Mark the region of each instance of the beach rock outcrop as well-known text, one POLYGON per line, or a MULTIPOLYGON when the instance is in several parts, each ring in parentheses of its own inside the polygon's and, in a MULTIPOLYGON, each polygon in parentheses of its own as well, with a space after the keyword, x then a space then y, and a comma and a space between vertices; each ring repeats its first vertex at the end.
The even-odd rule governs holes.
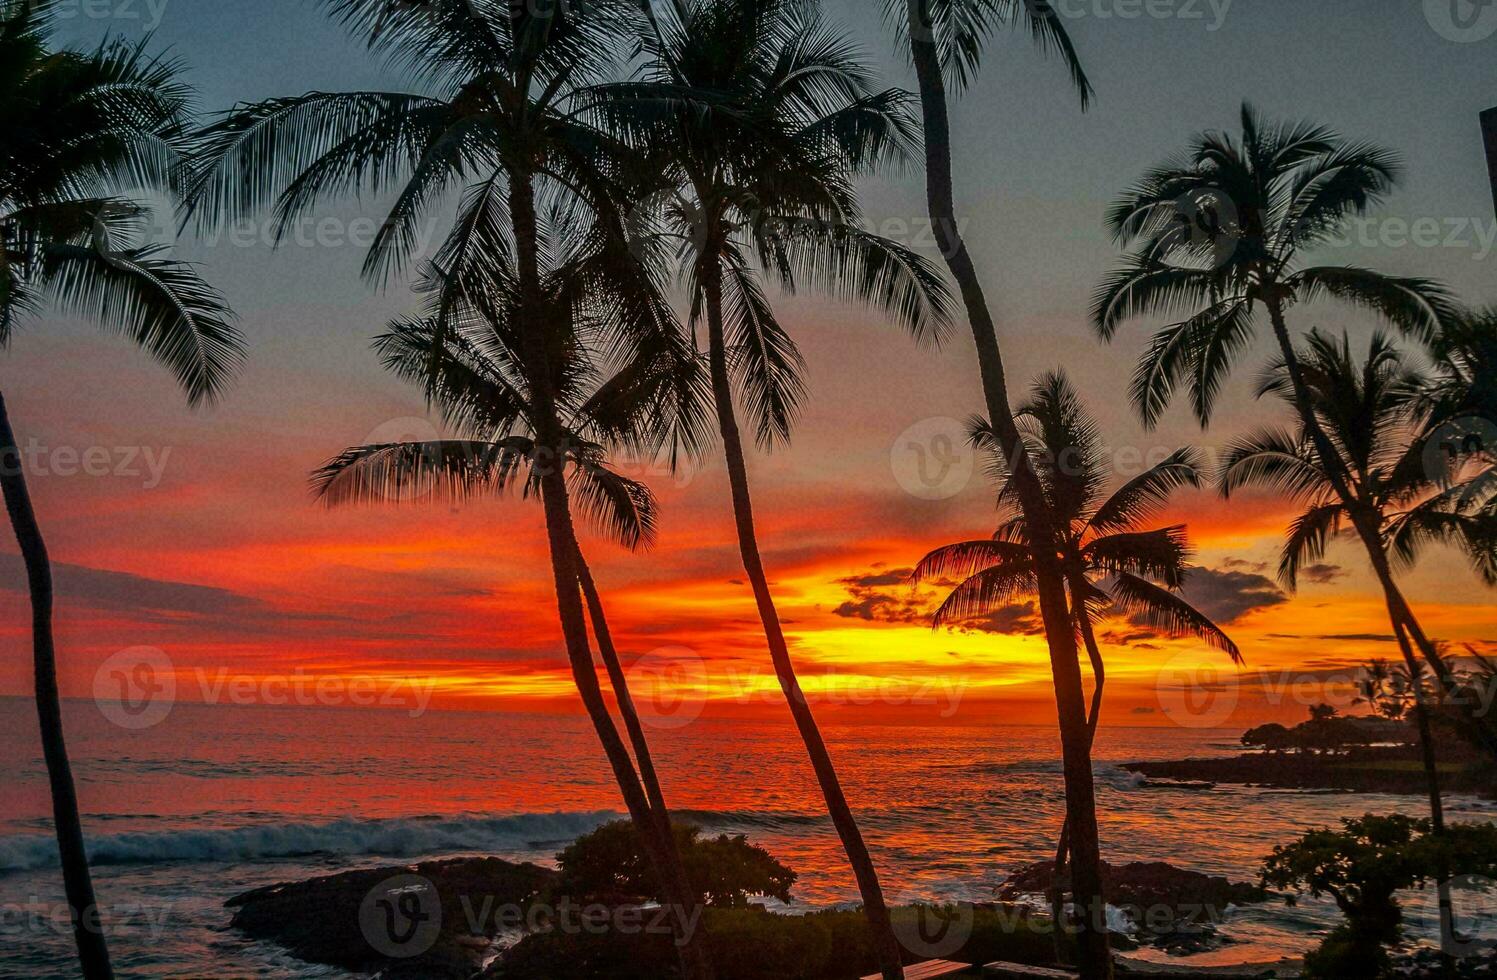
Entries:
MULTIPOLYGON (((1217 927, 1230 905, 1241 905, 1265 901, 1266 893, 1257 885, 1233 882, 1224 877, 1204 874, 1160 862, 1137 862, 1118 866, 1102 863, 1104 887, 1110 904, 1125 913, 1136 929, 1138 942, 1185 953, 1218 945, 1217 927)), ((1011 901, 1025 895, 1049 895, 1055 884, 1054 864, 1048 861, 1033 864, 1010 876, 998 889, 998 897, 1011 901)))
POLYGON ((225 903, 234 910, 230 926, 255 939, 273 942, 304 961, 375 973, 386 979, 424 978, 464 980, 482 968, 492 938, 510 921, 514 921, 555 876, 555 872, 532 864, 517 864, 490 857, 467 857, 423 862, 407 866, 353 870, 297 882, 281 883, 239 894, 225 903))

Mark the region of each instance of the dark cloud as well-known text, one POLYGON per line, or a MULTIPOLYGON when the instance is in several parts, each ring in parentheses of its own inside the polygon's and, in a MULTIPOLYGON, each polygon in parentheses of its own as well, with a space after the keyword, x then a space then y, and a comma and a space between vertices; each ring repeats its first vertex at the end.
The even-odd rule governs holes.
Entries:
POLYGON ((1137 645, 1145 649, 1158 649, 1157 645, 1143 642, 1160 638, 1162 634, 1150 629, 1138 629, 1127 631, 1107 630, 1102 635, 1102 639, 1109 644, 1122 645, 1137 645))
POLYGON ((1303 641, 1308 640, 1331 641, 1359 641, 1382 642, 1394 642, 1397 638, 1391 634, 1363 633, 1318 634, 1269 633, 1268 638, 1276 639, 1303 641))
POLYGON ((1341 566, 1327 563, 1320 563, 1311 565, 1300 570, 1299 576, 1307 581, 1318 584, 1327 584, 1345 576, 1346 572, 1341 566))
POLYGON ((1229 570, 1244 570, 1259 574, 1266 573, 1269 569, 1268 562, 1254 561, 1233 557, 1227 557, 1222 564, 1223 568, 1229 570))
MULTIPOLYGON (((831 610, 835 616, 872 622, 929 625, 937 603, 955 583, 933 583, 931 588, 917 588, 910 583, 911 568, 888 568, 881 564, 860 573, 836 580, 848 591, 849 598, 831 610)), ((973 617, 952 626, 959 631, 1012 635, 1034 635, 1043 632, 1043 624, 1034 601, 1007 604, 982 615, 973 617)))
POLYGON ((979 617, 975 617, 962 623, 960 628, 980 632, 1009 635, 1035 635, 1044 632, 1044 627, 1035 602, 1028 602, 1008 604, 979 617))
POLYGON ((863 571, 835 580, 847 590, 849 598, 833 609, 833 614, 839 617, 900 624, 929 624, 932 607, 931 595, 911 584, 912 567, 890 568, 880 561, 863 571))
POLYGON ((1142 706, 1138 706, 1131 709, 1131 714, 1138 715, 1149 715, 1156 714, 1158 709, 1152 707, 1142 706))
POLYGON ((841 617, 900 624, 929 623, 929 613, 921 602, 912 597, 903 598, 870 590, 855 590, 853 598, 840 604, 832 610, 833 614, 841 617))
POLYGON ((1231 623, 1252 612, 1288 602, 1288 597, 1272 580, 1261 574, 1233 569, 1212 569, 1196 566, 1189 569, 1182 593, 1184 598, 1218 624, 1231 623))
MULTIPOLYGON (((133 574, 55 562, 52 567, 55 593, 60 598, 78 599, 89 605, 129 610, 138 614, 155 614, 173 617, 222 617, 267 615, 272 609, 261 600, 220 588, 150 578, 133 574)), ((0 590, 22 593, 28 592, 27 576, 21 555, 3 553, 0 557, 0 590)))
POLYGON ((867 573, 840 579, 839 583, 853 587, 866 588, 908 585, 914 571, 912 567, 880 571, 876 569, 867 573))

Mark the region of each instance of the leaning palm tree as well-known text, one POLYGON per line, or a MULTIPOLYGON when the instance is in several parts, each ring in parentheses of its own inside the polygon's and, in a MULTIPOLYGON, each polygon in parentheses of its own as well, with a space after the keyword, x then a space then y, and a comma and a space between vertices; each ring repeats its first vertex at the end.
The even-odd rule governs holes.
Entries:
MULTIPOLYGON (((1463 551, 1486 584, 1497 585, 1497 494, 1466 482, 1444 486, 1428 465, 1425 452, 1430 431, 1440 419, 1419 410, 1417 397, 1424 383, 1404 367, 1400 354, 1382 333, 1374 334, 1366 362, 1358 362, 1345 335, 1339 340, 1313 329, 1297 357, 1299 378, 1316 419, 1338 457, 1329 465, 1303 423, 1297 431, 1265 430, 1233 442, 1222 454, 1220 484, 1224 497, 1248 486, 1264 487, 1307 508, 1291 525, 1279 562, 1279 579, 1293 590, 1302 568, 1322 558, 1329 541, 1344 525, 1374 528, 1378 561, 1387 568, 1410 567, 1431 542, 1448 543, 1463 551), (1343 474, 1342 482, 1332 479, 1333 471, 1343 474)), ((1434 744, 1419 660, 1400 614, 1397 595, 1385 588, 1385 599, 1392 627, 1410 678, 1433 825, 1437 834, 1445 830, 1434 744)), ((1284 361, 1274 363, 1259 390, 1292 402, 1300 395, 1284 361)), ((1452 928, 1448 889, 1441 880, 1440 903, 1443 936, 1452 928)))
MULTIPOLYGON (((567 438, 553 366, 561 323, 556 322, 542 214, 587 211, 590 225, 622 240, 621 202, 630 200, 628 147, 586 122, 578 104, 590 85, 610 76, 624 4, 605 0, 580 6, 564 0, 511 3, 506 0, 322 0, 332 14, 408 74, 420 92, 311 93, 236 107, 201 136, 190 197, 205 221, 231 220, 273 208, 282 233, 326 197, 363 192, 394 193, 394 202, 366 259, 365 274, 379 281, 401 271, 412 257, 421 223, 463 191, 443 268, 473 271, 478 296, 501 279, 500 256, 510 253, 514 333, 512 355, 530 380, 537 451, 565 459, 567 438)), ((567 476, 558 465, 535 470, 548 531, 559 615, 569 660, 589 711, 597 719, 585 607, 578 591, 578 571, 567 476)), ((675 842, 659 840, 663 891, 688 902, 684 872, 669 857, 675 842)), ((688 977, 712 976, 703 944, 694 936, 678 936, 688 977)), ((625 753, 600 725, 598 730, 627 798, 633 801, 625 753)), ((657 831, 631 801, 644 839, 657 831)), ((437 319, 434 345, 450 327, 445 314, 437 319)), ((634 269, 617 248, 607 260, 634 269)))
MULTIPOLYGON (((1335 239, 1350 218, 1378 204, 1396 185, 1400 167, 1391 153, 1372 144, 1351 142, 1323 127, 1306 124, 1270 124, 1244 104, 1239 137, 1213 132, 1196 137, 1187 158, 1151 170, 1110 210, 1109 223, 1120 243, 1138 243, 1125 264, 1097 290, 1093 322, 1103 337, 1111 339, 1124 320, 1153 312, 1186 317, 1156 333, 1135 374, 1132 398, 1146 425, 1154 426, 1180 386, 1188 384, 1195 416, 1206 426, 1225 377, 1252 342, 1260 312, 1266 314, 1295 395, 1292 404, 1325 463, 1328 478, 1341 496, 1353 496, 1352 480, 1318 418, 1296 354, 1286 314, 1297 304, 1332 298, 1373 312, 1412 339, 1430 343, 1457 314, 1445 290, 1430 280, 1392 276, 1360 267, 1308 265, 1305 255, 1335 239)), ((1394 605, 1396 618, 1445 683, 1454 682, 1394 580, 1392 568, 1383 559, 1377 527, 1361 514, 1347 515, 1368 552, 1380 583, 1394 605)))
MULTIPOLYGON (((482 283, 431 268, 420 285, 430 299, 424 315, 395 322, 374 344, 387 370, 420 385, 457 435, 447 440, 353 447, 331 460, 314 474, 315 492, 328 504, 428 498, 440 492, 457 499, 519 491, 545 502, 547 472, 560 471, 568 489, 568 506, 614 539, 635 550, 653 539, 656 507, 647 487, 609 468, 611 452, 655 453, 667 442, 693 444, 702 419, 696 360, 672 346, 670 336, 653 334, 666 311, 634 305, 635 285, 613 288, 623 266, 614 256, 565 253, 544 280, 545 315, 550 323, 547 366, 556 400, 550 409, 539 408, 538 383, 517 348, 523 335, 519 290, 511 258, 484 262, 482 283), (543 443, 536 434, 547 429, 537 413, 550 410, 559 440, 543 443), (595 352, 599 347, 622 352, 613 370, 595 352), (636 315, 652 320, 645 324, 625 322, 636 315)), ((646 851, 662 880, 662 892, 686 903, 692 899, 669 829, 669 814, 645 737, 608 629, 601 598, 574 535, 552 557, 560 588, 575 603, 581 591, 635 757, 632 763, 607 709, 591 659, 572 661, 573 676, 646 851)), ((677 937, 683 945, 683 970, 706 969, 699 941, 688 933, 677 937)))
MULTIPOLYGON (((194 406, 217 397, 242 358, 242 344, 223 299, 188 266, 167 256, 163 246, 142 244, 146 208, 117 195, 126 187, 172 191, 177 176, 176 151, 191 102, 178 63, 149 56, 142 46, 113 42, 87 52, 52 47, 52 27, 57 5, 47 0, 0 0, 0 155, 0 345, 6 344, 25 320, 47 311, 94 320, 108 331, 128 338, 173 372, 194 406)), ((0 485, 28 575, 33 622, 36 698, 65 888, 83 975, 91 980, 113 976, 89 870, 76 795, 64 738, 52 622, 53 590, 47 550, 32 507, 16 436, 0 397, 0 485)))
MULTIPOLYGON (((1058 52, 1085 109, 1093 92, 1062 18, 1052 4, 1020 0, 886 0, 887 18, 908 45, 919 88, 924 135, 927 206, 937 243, 960 290, 975 345, 987 416, 1005 457, 1014 461, 1013 478, 1017 503, 1039 539, 1059 541, 1059 529, 1048 511, 1042 487, 1028 458, 1010 403, 996 322, 959 224, 955 205, 949 101, 953 92, 959 94, 979 71, 985 43, 995 31, 1016 27, 1028 31, 1039 46, 1058 52)), ((1104 980, 1113 974, 1107 931, 1085 695, 1075 634, 1071 628, 1063 569, 1048 548, 1038 553, 1036 588, 1049 648, 1062 745, 1068 821, 1072 829, 1073 884, 1081 912, 1079 928, 1080 969, 1084 980, 1104 980)))
POLYGON ((900 953, 875 867, 796 673, 759 545, 735 394, 741 398, 765 450, 788 440, 804 390, 800 353, 769 301, 766 282, 790 292, 812 286, 887 309, 918 336, 936 336, 948 321, 944 289, 932 269, 911 250, 861 229, 853 179, 887 159, 906 156, 915 142, 903 92, 874 89, 871 73, 844 34, 828 25, 805 0, 672 0, 649 11, 638 41, 647 58, 641 78, 600 88, 594 108, 600 120, 649 148, 668 178, 652 209, 638 208, 633 223, 637 237, 676 239, 691 298, 693 324, 703 323, 715 409, 727 467, 741 557, 767 640, 771 661, 859 887, 884 977, 903 977, 900 953))
MULTIPOLYGON (((1104 496, 1107 476, 1098 426, 1063 373, 1044 375, 1033 387, 1030 402, 1020 408, 1017 420, 1060 533, 1059 555, 1065 574, 1073 626, 1086 647, 1094 679, 1088 722, 1088 738, 1095 740, 1105 685, 1105 668, 1094 626, 1102 616, 1120 614, 1172 637, 1194 637, 1241 663, 1239 647, 1211 619, 1178 594, 1186 579, 1190 553, 1183 525, 1149 530, 1143 526, 1177 488, 1200 486, 1200 452, 1182 448, 1104 496)), ((990 539, 957 543, 930 552, 914 569, 915 582, 960 580, 932 616, 933 628, 959 627, 1036 591, 1035 537, 1017 504, 1012 476, 990 425, 982 420, 973 429, 973 445, 990 453, 996 470, 1006 476, 998 497, 1010 512, 990 539)), ((1063 825, 1056 857, 1056 888, 1051 897, 1059 921, 1061 875, 1069 848, 1069 826, 1063 825)))

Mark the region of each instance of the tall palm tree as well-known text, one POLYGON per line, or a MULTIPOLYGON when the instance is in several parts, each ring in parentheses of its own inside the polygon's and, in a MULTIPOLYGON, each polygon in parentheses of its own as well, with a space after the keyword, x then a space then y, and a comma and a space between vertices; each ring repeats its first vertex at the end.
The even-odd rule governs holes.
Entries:
MULTIPOLYGON (((1181 448, 1103 497, 1108 478, 1098 427, 1063 372, 1043 376, 1032 388, 1031 400, 1018 411, 1017 421, 1060 532, 1059 555, 1064 570, 1074 628, 1086 647, 1095 682, 1088 717, 1088 737, 1095 739, 1105 687, 1105 666, 1096 637, 1095 624, 1103 615, 1123 613, 1140 623, 1174 637, 1194 637, 1242 662, 1239 648, 1213 621, 1177 593, 1185 581, 1190 554, 1183 525, 1149 530, 1143 526, 1177 488, 1200 486, 1200 452, 1181 448)), ((925 556, 914 570, 914 581, 960 580, 932 616, 933 628, 959 626, 1036 591, 1035 539, 1016 505, 1016 491, 1010 474, 998 494, 1010 513, 991 538, 948 545, 925 556)), ((984 420, 973 427, 973 444, 991 454, 999 473, 1011 474, 990 425, 984 420)), ((1068 852, 1069 827, 1064 825, 1056 855, 1056 890, 1051 894, 1059 922, 1060 880, 1068 852)))
MULTIPOLYGON (((568 324, 558 322, 541 215, 586 210, 591 229, 612 228, 614 243, 623 243, 620 202, 632 199, 624 183, 633 163, 628 147, 588 123, 578 104, 591 85, 610 77, 625 14, 633 5, 605 0, 580 6, 565 0, 322 0, 334 16, 411 76, 424 92, 310 93, 237 107, 202 134, 190 196, 207 221, 230 220, 273 207, 282 232, 326 197, 357 192, 393 193, 396 198, 365 262, 365 275, 382 280, 404 269, 417 242, 420 222, 462 190, 455 227, 444 249, 443 268, 473 282, 478 297, 502 280, 509 283, 515 328, 511 353, 529 381, 535 451, 560 460, 569 452, 554 364, 568 324), (509 276, 499 266, 503 255, 513 255, 509 276)), ((547 525, 559 617, 572 672, 643 839, 656 840, 663 891, 686 905, 690 897, 669 833, 659 840, 622 745, 607 718, 592 666, 567 477, 561 466, 541 466, 534 471, 547 525)), ((710 977, 713 970, 698 936, 678 936, 688 977, 710 977)), ((647 277, 619 247, 602 259, 647 277)), ((436 318, 433 350, 452 327, 444 313, 436 318)), ((615 276, 613 294, 625 297, 621 279, 615 276)))
MULTIPOLYGON (((1298 373, 1316 419, 1338 457, 1329 465, 1303 423, 1297 431, 1264 430, 1231 443, 1222 455, 1220 483, 1224 497, 1246 486, 1261 486, 1301 503, 1307 509, 1291 525, 1279 564, 1279 578, 1287 588, 1295 589, 1301 568, 1322 558, 1329 540, 1345 525, 1374 528, 1379 561, 1391 568, 1412 566, 1425 546, 1438 541, 1458 546, 1487 585, 1497 585, 1497 492, 1470 493, 1471 485, 1443 486, 1426 461, 1427 435, 1440 421, 1417 409, 1422 381, 1404 367, 1400 353, 1382 333, 1374 334, 1366 361, 1355 359, 1348 337, 1337 339, 1313 329, 1298 356, 1298 373), (1342 484, 1332 479, 1332 471, 1344 474, 1342 484)), ((1434 745, 1419 659, 1398 610, 1397 597, 1385 587, 1385 600, 1393 629, 1410 678, 1433 825, 1438 835, 1445 831, 1434 745)), ((1291 403, 1299 394, 1283 360, 1273 365, 1259 389, 1291 403)), ((1440 903, 1443 936, 1451 936, 1450 892, 1441 876, 1440 903)))
MULTIPOLYGON (((668 316, 662 306, 640 306, 634 282, 619 283, 622 266, 615 256, 587 252, 557 255, 559 265, 542 280, 553 408, 541 409, 531 363, 518 349, 524 335, 523 304, 512 258, 484 259, 480 282, 471 276, 430 270, 421 285, 430 298, 422 317, 397 321, 375 344, 385 366, 400 377, 424 385, 428 397, 458 434, 456 439, 353 447, 328 462, 313 476, 316 493, 328 503, 383 501, 442 490, 455 497, 502 493, 516 488, 545 502, 547 471, 560 471, 568 489, 567 505, 627 547, 640 548, 653 539, 656 508, 648 489, 608 467, 609 451, 653 452, 670 440, 693 441, 702 418, 694 382, 701 372, 690 353, 672 349, 670 336, 653 333, 668 316), (620 352, 611 372, 599 349, 620 352), (548 445, 536 433, 549 429, 560 434, 548 445), (548 426, 538 414, 546 409, 554 414, 548 426)), ((575 603, 581 590, 638 765, 637 771, 610 717, 590 656, 571 660, 574 679, 611 764, 629 812, 667 894, 684 903, 693 900, 669 828, 669 811, 608 630, 600 596, 574 535, 559 543, 551 559, 571 581, 558 586, 575 603)), ((710 969, 700 936, 682 932, 682 965, 691 977, 710 969)))
MULTIPOLYGON (((908 46, 917 78, 922 109, 928 211, 938 245, 959 288, 974 341, 988 419, 1005 458, 1012 460, 1016 501, 1039 539, 1059 541, 1058 525, 1048 512, 1042 487, 1028 458, 1010 403, 996 324, 974 261, 966 245, 956 214, 949 101, 954 90, 958 95, 979 71, 985 42, 995 31, 1016 27, 1027 30, 1039 46, 1059 53, 1084 109, 1093 92, 1063 20, 1052 5, 1021 0, 885 0, 889 19, 908 46)), ((1046 548, 1038 554, 1036 587, 1049 650, 1062 744, 1068 820, 1072 833, 1073 885, 1081 911, 1078 938, 1083 980, 1105 980, 1113 971, 1107 932, 1085 696, 1075 635, 1071 628, 1064 571, 1046 548)))
MULTIPOLYGON (((0 162, 0 345, 7 344, 24 321, 47 311, 94 320, 109 332, 126 337, 173 371, 192 405, 213 400, 242 359, 242 344, 223 299, 189 266, 167 256, 164 246, 141 243, 146 209, 117 195, 123 188, 175 189, 179 140, 191 106, 178 63, 149 56, 143 46, 110 41, 89 52, 54 48, 52 31, 57 5, 49 0, 0 0, 0 162)), ((47 549, 33 509, 16 436, 0 396, 0 486, 27 572, 31 603, 36 699, 66 894, 83 975, 91 980, 113 976, 90 873, 63 728, 52 621, 53 589, 47 549)))
MULTIPOLYGON (((1266 313, 1295 396, 1292 405, 1325 463, 1328 477, 1340 496, 1353 497, 1352 479, 1312 407, 1314 401, 1301 372, 1286 314, 1294 305, 1332 298, 1373 312, 1412 339, 1428 343, 1458 314, 1444 289, 1430 280, 1387 275, 1361 267, 1308 265, 1305 255, 1335 239, 1349 219, 1380 203, 1396 185, 1400 167, 1391 153, 1371 144, 1351 142, 1328 129, 1306 123, 1272 125, 1244 104, 1238 137, 1210 131, 1195 138, 1185 161, 1166 164, 1147 173, 1110 211, 1108 221, 1119 242, 1138 245, 1121 268, 1098 289, 1093 312, 1094 326, 1109 340, 1129 318, 1154 312, 1186 317, 1156 333, 1135 374, 1131 396, 1146 425, 1154 425, 1181 385, 1188 384, 1195 416, 1206 426, 1225 377, 1253 341, 1260 312, 1266 313)), ((1456 683, 1397 585, 1380 546, 1377 528, 1363 514, 1347 515, 1369 555, 1380 584, 1394 605, 1396 619, 1446 686, 1456 683)), ((1497 753, 1497 732, 1492 732, 1487 747, 1497 753)))
POLYGON ((861 229, 853 179, 887 159, 906 156, 915 142, 903 92, 874 89, 872 74, 845 35, 822 20, 814 5, 800 0, 671 0, 650 13, 638 43, 648 59, 640 78, 602 88, 596 107, 600 119, 650 148, 669 178, 655 213, 636 216, 636 225, 678 240, 682 266, 689 284, 693 324, 704 323, 714 404, 728 472, 740 553, 777 677, 859 887, 884 977, 902 978, 901 958, 877 873, 813 713, 798 680, 760 551, 735 394, 741 397, 763 449, 788 440, 804 389, 800 353, 767 298, 766 281, 790 292, 810 286, 880 306, 919 336, 936 336, 949 320, 939 276, 911 250, 861 229))

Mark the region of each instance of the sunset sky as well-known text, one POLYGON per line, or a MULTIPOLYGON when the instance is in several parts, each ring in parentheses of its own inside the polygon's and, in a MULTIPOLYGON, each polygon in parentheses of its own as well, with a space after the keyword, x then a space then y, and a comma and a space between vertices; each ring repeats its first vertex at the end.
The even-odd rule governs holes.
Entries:
MULTIPOLYGON (((89 697, 99 665, 122 648, 159 647, 178 671, 178 697, 197 697, 200 677, 306 675, 434 683, 434 705, 554 709, 571 705, 538 506, 518 499, 329 511, 311 502, 307 473, 347 445, 412 434, 432 425, 417 391, 382 374, 367 340, 414 303, 405 289, 373 290, 357 274, 363 255, 343 231, 355 217, 383 217, 378 201, 338 201, 305 239, 274 250, 225 232, 215 241, 189 236, 179 248, 228 294, 250 342, 248 367, 220 406, 189 412, 166 371, 94 328, 49 318, 29 322, 0 363, 0 380, 23 448, 33 444, 32 491, 57 569, 63 692, 89 697)), ((1128 377, 1154 322, 1134 322, 1111 347, 1097 342, 1085 320, 1091 289, 1119 258, 1102 224, 1104 206, 1145 168, 1176 152, 1200 129, 1233 126, 1244 97, 1273 117, 1307 117, 1399 150, 1408 165, 1404 189, 1325 260, 1441 279, 1470 304, 1497 303, 1497 233, 1476 116, 1497 101, 1497 36, 1467 44, 1443 37, 1417 1, 1151 3, 1178 16, 1100 17, 1092 0, 1075 0, 1069 25, 1100 95, 1094 111, 1079 112, 1061 70, 1018 37, 997 40, 979 81, 954 111, 959 208, 999 321, 1012 387, 1063 365, 1101 419, 1123 478, 1149 453, 1191 443, 1208 448, 1283 415, 1250 395, 1266 342, 1235 376, 1215 425, 1203 434, 1180 406, 1155 433, 1142 430, 1125 398, 1128 377)), ((791 448, 752 461, 762 544, 804 682, 828 718, 1013 723, 1054 719, 1047 658, 1034 611, 1021 604, 964 633, 930 631, 931 591, 911 591, 904 574, 931 547, 992 532, 993 487, 969 455, 959 459, 954 495, 933 501, 909 492, 910 436, 944 432, 980 407, 975 358, 964 326, 942 350, 922 349, 868 311, 801 297, 781 304, 809 362, 811 395, 791 448)), ((1249 663, 1239 675, 1217 654, 1110 623, 1103 638, 1112 684, 1107 717, 1116 724, 1169 724, 1206 715, 1181 703, 1180 679, 1205 664, 1238 700, 1226 723, 1303 715, 1308 694, 1282 688, 1287 679, 1338 675, 1366 658, 1394 656, 1380 599, 1356 547, 1340 542, 1292 598, 1271 577, 1289 506, 1275 499, 1180 495, 1162 522, 1187 522, 1198 553, 1189 595, 1229 628, 1249 663)), ((623 653, 641 678, 675 677, 712 712, 780 710, 752 602, 742 579, 720 463, 686 474, 644 473, 664 504, 658 546, 635 556, 596 538, 585 540, 623 653)), ((138 0, 135 19, 93 20, 81 5, 63 35, 84 44, 110 30, 135 38, 160 14, 156 40, 186 60, 205 109, 314 89, 407 88, 304 0, 138 0)), ((1429 632, 1446 641, 1497 647, 1497 605, 1455 555, 1434 553, 1404 581, 1429 632)), ((10 541, 0 560, 0 695, 30 691, 30 651, 23 576, 10 541)), ((878 231, 918 242, 924 213, 919 174, 870 181, 864 204, 878 231)), ((830 4, 896 84, 912 84, 869 0, 830 4)), ((1368 320, 1331 306, 1295 309, 1294 323, 1371 333, 1368 320)))

